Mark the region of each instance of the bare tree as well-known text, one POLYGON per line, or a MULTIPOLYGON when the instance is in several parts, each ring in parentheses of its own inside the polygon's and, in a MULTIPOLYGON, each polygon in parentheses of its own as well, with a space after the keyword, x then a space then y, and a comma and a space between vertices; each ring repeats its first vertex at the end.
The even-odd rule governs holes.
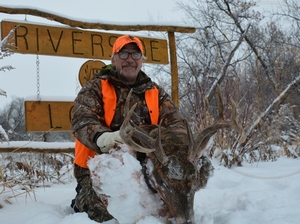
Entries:
MULTIPOLYGON (((205 99, 211 100, 217 84, 219 84, 226 87, 225 83, 234 82, 240 80, 239 73, 242 68, 241 64, 245 63, 253 53, 247 49, 249 48, 245 40, 253 24, 257 24, 260 20, 260 13, 249 13, 250 9, 255 3, 246 3, 246 1, 231 1, 231 5, 226 1, 198 1, 191 5, 184 3, 179 3, 180 7, 186 12, 191 21, 197 28, 195 35, 181 35, 178 39, 179 65, 181 82, 181 101, 186 109, 196 115, 195 120, 200 117, 205 117, 205 112, 207 107, 205 99), (235 24, 239 24, 238 28, 235 24)), ((232 89, 227 91, 227 104, 228 104, 230 96, 234 96, 234 92, 239 90, 237 86, 229 85, 232 89)), ((192 117, 187 113, 188 117, 192 117)))
POLYGON ((24 103, 24 98, 14 98, 11 102, 4 107, 0 112, 0 124, 7 133, 9 137, 9 139, 13 141, 18 140, 24 140, 28 139, 28 137, 25 131, 24 107, 23 105, 24 103))
MULTIPOLYGON (((193 35, 180 35, 177 42, 178 50, 180 82, 181 110, 194 126, 194 130, 201 129, 209 125, 216 116, 215 111, 216 103, 212 98, 216 84, 220 84, 227 100, 226 109, 224 110, 225 116, 230 114, 229 98, 233 98, 238 103, 240 118, 247 134, 247 140, 241 145, 227 137, 230 133, 222 131, 219 138, 216 142, 221 148, 231 148, 230 153, 241 156, 261 148, 261 142, 265 145, 275 139, 280 139, 281 130, 279 126, 275 132, 273 125, 275 119, 279 119, 278 112, 282 104, 299 105, 294 94, 298 94, 297 86, 299 82, 299 54, 296 30, 288 30, 282 26, 284 17, 280 16, 275 17, 276 13, 270 14, 268 21, 264 18, 262 13, 255 10, 256 3, 252 1, 228 0, 204 0, 191 3, 178 3, 181 9, 185 11, 190 23, 197 27, 197 32, 193 35), (224 142, 224 136, 229 140, 224 142)), ((299 28, 298 23, 299 8, 294 1, 285 1, 292 3, 295 11, 293 17, 289 17, 290 21, 289 26, 299 28)), ((226 164, 240 164, 241 159, 231 155, 232 161, 226 164)), ((285 16, 291 15, 289 10, 285 16)), ((299 107, 291 107, 295 109, 299 107)))

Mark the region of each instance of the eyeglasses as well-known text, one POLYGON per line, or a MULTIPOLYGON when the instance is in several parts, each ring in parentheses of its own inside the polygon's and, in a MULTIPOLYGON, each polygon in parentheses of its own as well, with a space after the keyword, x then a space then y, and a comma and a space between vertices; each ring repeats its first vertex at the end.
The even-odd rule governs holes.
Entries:
POLYGON ((137 60, 138 60, 142 57, 142 53, 138 52, 134 52, 130 53, 130 52, 121 51, 117 53, 120 59, 125 60, 129 57, 130 54, 132 58, 132 59, 137 60))

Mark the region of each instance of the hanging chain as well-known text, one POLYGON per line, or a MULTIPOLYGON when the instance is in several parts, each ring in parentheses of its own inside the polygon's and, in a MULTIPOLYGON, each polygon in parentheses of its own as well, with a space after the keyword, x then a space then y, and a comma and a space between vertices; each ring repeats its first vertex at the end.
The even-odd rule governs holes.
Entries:
POLYGON ((36 70, 37 86, 37 100, 41 101, 40 100, 40 76, 39 72, 40 74, 40 69, 39 64, 40 66, 39 57, 37 54, 36 61, 36 70))

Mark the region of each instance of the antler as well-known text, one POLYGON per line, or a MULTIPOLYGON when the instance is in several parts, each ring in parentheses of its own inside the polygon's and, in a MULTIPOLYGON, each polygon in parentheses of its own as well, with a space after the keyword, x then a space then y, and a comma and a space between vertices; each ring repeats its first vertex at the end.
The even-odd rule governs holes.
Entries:
POLYGON ((126 116, 120 128, 120 135, 123 141, 133 149, 136 151, 138 151, 144 153, 149 153, 154 151, 156 149, 151 149, 145 148, 139 145, 132 140, 132 138, 133 134, 137 131, 137 127, 133 127, 130 122, 131 115, 132 115, 137 105, 137 103, 136 103, 129 109, 129 105, 130 99, 132 92, 132 88, 129 92, 125 102, 124 111, 123 116, 127 115, 126 116))
POLYGON ((165 153, 161 143, 161 125, 162 121, 160 121, 160 123, 158 127, 158 134, 156 138, 155 139, 150 136, 138 128, 136 128, 133 134, 134 137, 138 139, 139 139, 139 141, 148 147, 153 148, 155 149, 154 153, 155 155, 162 165, 166 165, 168 162, 168 158, 165 153))
POLYGON ((166 156, 161 144, 161 121, 158 127, 158 135, 156 139, 153 138, 143 131, 138 127, 131 122, 130 121, 131 115, 133 114, 135 107, 136 109, 137 104, 135 104, 129 109, 129 105, 130 99, 132 92, 132 88, 129 92, 125 102, 124 111, 124 112, 123 116, 127 115, 126 116, 120 129, 120 135, 124 142, 132 148, 133 150, 144 153, 149 153, 154 152, 154 153, 158 159, 163 165, 167 164, 168 160, 167 156, 166 156), (137 139, 149 148, 146 148, 136 143, 132 138, 133 137, 137 139))
POLYGON ((236 107, 236 103, 230 98, 231 103, 232 107, 232 111, 231 120, 227 121, 224 118, 224 109, 223 102, 222 100, 220 87, 218 85, 217 91, 218 89, 218 95, 219 115, 218 120, 213 124, 204 129, 196 136, 194 144, 194 148, 189 151, 189 153, 188 157, 191 162, 193 162, 197 160, 202 154, 204 149, 211 137, 215 134, 217 130, 225 128, 231 127, 237 131, 240 135, 239 143, 241 143, 245 141, 245 135, 243 127, 238 123, 237 111, 236 107))

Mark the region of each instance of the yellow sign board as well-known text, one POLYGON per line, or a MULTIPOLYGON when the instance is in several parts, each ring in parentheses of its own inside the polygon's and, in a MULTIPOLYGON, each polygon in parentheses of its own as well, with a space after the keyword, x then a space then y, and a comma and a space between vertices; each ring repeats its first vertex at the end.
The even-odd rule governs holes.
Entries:
POLYGON ((55 131, 71 131, 71 118, 73 111, 74 102, 50 101, 25 101, 25 113, 26 127, 26 131, 31 132, 55 131))
MULTIPOLYGON (((117 34, 107 33, 88 31, 80 29, 66 27, 39 25, 41 24, 32 24, 22 21, 23 22, 9 21, 1 21, 1 38, 3 39, 16 27, 17 27, 14 34, 13 43, 15 46, 14 51, 19 53, 32 54, 73 57, 109 60, 111 59, 112 46, 115 41, 122 34, 117 34)), ((144 63, 168 64, 168 48, 166 40, 153 38, 139 37, 144 45, 146 59, 144 63)))
POLYGON ((93 78, 95 74, 99 73, 102 67, 105 66, 105 63, 99 60, 89 60, 83 64, 80 69, 78 78, 81 85, 82 86, 88 81, 93 78))

